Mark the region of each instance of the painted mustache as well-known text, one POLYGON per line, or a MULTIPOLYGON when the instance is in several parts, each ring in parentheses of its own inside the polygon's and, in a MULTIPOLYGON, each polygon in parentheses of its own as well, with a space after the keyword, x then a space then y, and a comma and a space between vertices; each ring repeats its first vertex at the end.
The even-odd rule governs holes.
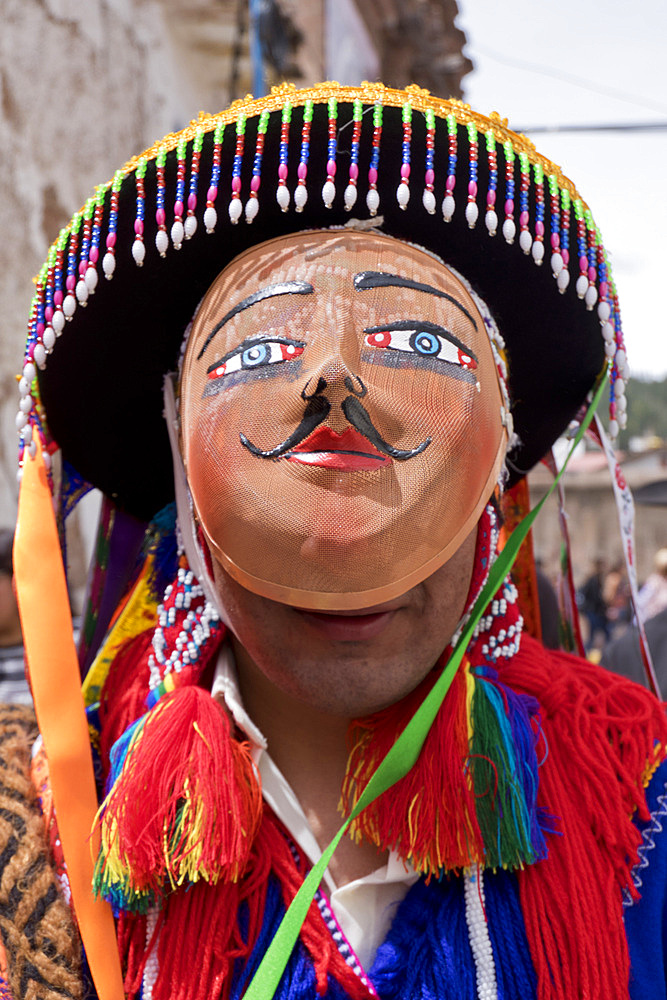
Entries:
MULTIPOLYGON (((327 417, 331 409, 331 404, 324 396, 316 395, 309 398, 303 418, 297 427, 283 442, 268 450, 259 449, 241 432, 240 441, 252 454, 265 459, 277 459, 293 451, 303 444, 306 440, 327 417)), ((398 461, 404 461, 423 453, 433 440, 430 436, 414 448, 405 450, 396 448, 384 439, 374 425, 365 407, 355 396, 347 396, 340 405, 351 426, 380 453, 398 461)), ((315 438, 313 444, 318 443, 315 438)))

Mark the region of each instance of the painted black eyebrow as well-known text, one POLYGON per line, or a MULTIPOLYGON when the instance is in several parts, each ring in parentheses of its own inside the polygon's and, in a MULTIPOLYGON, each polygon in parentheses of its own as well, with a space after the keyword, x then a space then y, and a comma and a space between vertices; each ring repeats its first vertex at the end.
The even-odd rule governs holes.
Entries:
POLYGON ((238 303, 229 310, 219 323, 212 329, 198 355, 197 360, 201 359, 206 349, 214 336, 229 320, 242 311, 265 299, 276 296, 288 294, 310 294, 315 290, 311 284, 303 281, 288 281, 270 285, 258 290, 238 303))
POLYGON ((373 288, 394 286, 403 287, 425 292, 446 299, 459 308, 466 316, 477 330, 477 322, 470 312, 456 298, 445 292, 430 285, 401 276, 383 272, 369 271, 363 271, 354 276, 354 284, 355 290, 364 290, 373 288))

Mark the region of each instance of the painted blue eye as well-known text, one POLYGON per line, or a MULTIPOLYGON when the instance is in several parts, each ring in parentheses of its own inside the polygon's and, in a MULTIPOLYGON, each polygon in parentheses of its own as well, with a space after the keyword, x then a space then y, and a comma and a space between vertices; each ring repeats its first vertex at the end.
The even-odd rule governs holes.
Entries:
POLYGON ((245 350, 241 357, 241 366, 244 368, 251 368, 266 363, 269 353, 269 349, 265 343, 260 343, 252 345, 245 350))
POLYGON ((424 356, 438 356, 442 346, 440 338, 434 333, 427 331, 416 331, 410 339, 410 343, 414 351, 424 356))

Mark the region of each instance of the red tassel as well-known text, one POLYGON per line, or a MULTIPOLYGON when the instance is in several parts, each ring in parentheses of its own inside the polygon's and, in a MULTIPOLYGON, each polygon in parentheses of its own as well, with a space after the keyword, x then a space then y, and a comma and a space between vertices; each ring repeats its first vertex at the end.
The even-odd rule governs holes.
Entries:
POLYGON ((648 818, 643 783, 666 751, 667 725, 661 704, 639 686, 567 654, 549 653, 525 635, 518 656, 501 668, 500 679, 514 689, 534 695, 542 706, 542 719, 548 754, 540 772, 539 805, 562 820, 563 835, 549 838, 549 858, 519 872, 520 893, 531 954, 538 977, 538 1000, 560 1000, 564 997, 587 997, 593 1000, 628 997, 629 959, 623 924, 621 890, 626 887, 636 896, 629 874, 642 839, 631 817, 648 818))
POLYGON ((115 655, 104 683, 100 705, 101 745, 102 764, 106 775, 109 768, 109 754, 113 745, 125 730, 138 718, 144 714, 146 694, 149 684, 149 673, 148 658, 152 648, 153 629, 149 628, 123 644, 115 655))
POLYGON ((247 744, 231 738, 229 720, 219 705, 202 689, 188 684, 163 697, 152 710, 134 744, 130 747, 123 769, 105 803, 101 823, 107 867, 111 869, 111 878, 126 879, 131 891, 157 891, 196 879, 235 881, 244 873, 261 817, 261 790, 247 744))

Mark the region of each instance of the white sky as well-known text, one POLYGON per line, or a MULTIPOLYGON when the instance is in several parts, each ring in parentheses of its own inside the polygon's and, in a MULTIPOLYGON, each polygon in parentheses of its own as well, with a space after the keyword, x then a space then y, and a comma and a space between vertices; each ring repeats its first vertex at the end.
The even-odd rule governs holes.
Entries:
MULTIPOLYGON (((663 0, 459 0, 459 25, 467 33, 467 51, 476 69, 464 78, 465 100, 480 112, 498 111, 515 128, 543 125, 667 122, 667 1, 663 0)), ((610 254, 621 307, 627 349, 632 373, 657 378, 667 376, 667 310, 663 302, 667 288, 664 241, 667 230, 667 130, 656 132, 593 132, 536 134, 533 138, 538 149, 562 167, 590 206, 610 254)))

